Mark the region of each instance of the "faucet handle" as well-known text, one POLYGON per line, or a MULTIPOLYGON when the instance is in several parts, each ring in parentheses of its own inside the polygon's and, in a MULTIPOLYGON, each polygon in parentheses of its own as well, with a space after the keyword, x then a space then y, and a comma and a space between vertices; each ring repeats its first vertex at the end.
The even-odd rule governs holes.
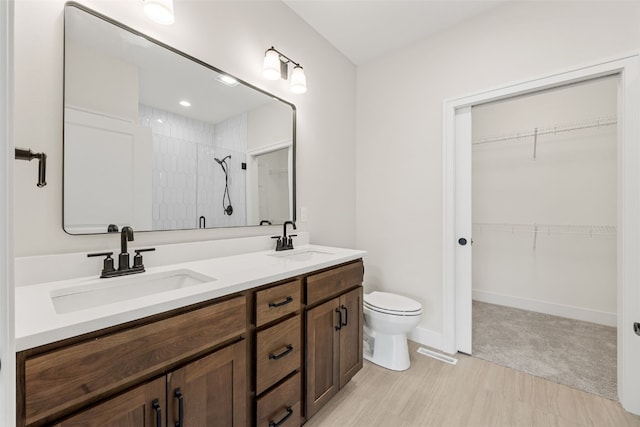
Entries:
POLYGON ((275 249, 276 251, 280 251, 283 250, 283 246, 284 246, 286 242, 283 242, 282 236, 271 236, 272 239, 277 239, 276 247, 275 249))
POLYGON ((111 257, 113 254, 113 252, 102 252, 100 253, 93 253, 87 254, 87 257, 94 257, 103 256, 107 257, 103 261, 103 268, 101 273, 101 277, 104 277, 111 272, 115 271, 114 265, 114 261, 111 257))
POLYGON ((140 268, 144 269, 143 260, 143 256, 142 258, 141 252, 148 252, 157 250, 154 248, 146 248, 144 249, 138 249, 134 250, 135 254, 133 261, 133 267, 131 268, 140 268))
POLYGON ((287 247, 287 249, 294 249, 293 242, 293 237, 297 237, 297 234, 292 234, 288 236, 288 239, 286 243, 287 247))

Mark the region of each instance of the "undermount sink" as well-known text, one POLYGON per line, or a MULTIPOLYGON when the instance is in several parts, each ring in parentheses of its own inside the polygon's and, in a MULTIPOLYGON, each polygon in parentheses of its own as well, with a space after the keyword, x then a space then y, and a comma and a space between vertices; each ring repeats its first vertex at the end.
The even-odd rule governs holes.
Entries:
POLYGON ((330 252, 314 249, 310 249, 294 250, 296 249, 289 251, 284 251, 272 254, 270 256, 287 259, 287 260, 304 261, 319 261, 335 254, 330 252))
POLYGON ((117 278, 92 280, 76 286, 51 291, 51 297, 56 313, 60 314, 67 313, 127 300, 183 288, 216 280, 216 279, 185 269, 181 269, 161 273, 136 275, 117 278))

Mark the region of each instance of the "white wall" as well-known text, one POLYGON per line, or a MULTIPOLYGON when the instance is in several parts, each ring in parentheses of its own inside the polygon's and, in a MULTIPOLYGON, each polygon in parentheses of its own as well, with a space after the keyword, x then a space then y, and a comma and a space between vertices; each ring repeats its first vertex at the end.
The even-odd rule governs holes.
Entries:
POLYGON ((617 127, 615 123, 597 127, 538 135, 534 159, 534 137, 482 143, 485 139, 552 129, 557 125, 573 125, 607 117, 616 118, 618 77, 610 77, 570 86, 479 106, 472 109, 473 149, 472 179, 473 193, 473 290, 475 299, 529 309, 616 326, 616 211, 617 199, 616 162, 617 127))
MULTIPOLYGON (((297 108, 297 203, 308 208, 308 223, 298 223, 302 230, 311 232, 313 243, 347 247, 355 246, 355 66, 280 1, 213 2, 174 0, 176 23, 167 27, 152 23, 143 15, 141 2, 86 0, 83 4, 295 104, 297 108), (266 81, 260 75, 264 50, 273 45, 305 66, 309 90, 305 95, 293 95, 288 88, 288 81, 266 81)), ((62 137, 63 45, 63 0, 21 0, 16 5, 15 56, 15 120, 16 144, 48 153, 47 186, 41 190, 35 187, 35 168, 23 167, 16 171, 15 227, 17 256, 83 251, 89 252, 114 246, 114 236, 68 236, 62 230, 62 137)), ((280 227, 263 227, 141 233, 136 234, 136 246, 277 233, 280 227)))
POLYGON ((640 4, 636 2, 609 2, 515 2, 499 7, 401 51, 358 67, 356 167, 357 173, 357 247, 369 251, 365 273, 365 290, 384 289, 414 297, 424 304, 426 312, 418 329, 431 345, 440 346, 442 330, 442 208, 442 101, 518 80, 528 79, 640 48, 640 4))
POLYGON ((139 70, 136 66, 102 53, 95 49, 88 48, 76 42, 71 42, 66 45, 65 56, 65 73, 69 78, 65 88, 65 105, 108 116, 112 116, 132 121, 136 121, 138 117, 139 70))
POLYGON ((248 113, 248 135, 247 146, 248 150, 253 150, 265 146, 285 141, 291 139, 291 133, 292 123, 291 119, 292 115, 291 107, 282 103, 273 102, 264 105, 253 110, 248 113))

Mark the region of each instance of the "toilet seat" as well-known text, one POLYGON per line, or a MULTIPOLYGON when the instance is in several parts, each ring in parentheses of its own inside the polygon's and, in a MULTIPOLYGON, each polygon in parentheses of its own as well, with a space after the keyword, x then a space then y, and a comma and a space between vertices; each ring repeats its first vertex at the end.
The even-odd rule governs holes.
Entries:
POLYGON ((418 316, 422 314, 422 307, 420 303, 404 296, 383 292, 375 292, 364 295, 364 307, 376 312, 398 316, 418 316))

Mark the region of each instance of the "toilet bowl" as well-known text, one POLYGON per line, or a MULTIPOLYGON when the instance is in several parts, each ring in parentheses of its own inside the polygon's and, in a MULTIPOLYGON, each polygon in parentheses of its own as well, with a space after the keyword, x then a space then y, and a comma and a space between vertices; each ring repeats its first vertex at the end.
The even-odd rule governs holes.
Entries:
POLYGON ((410 363, 407 342, 407 334, 416 327, 422 316, 422 307, 420 303, 404 296, 383 292, 373 292, 364 296, 364 356, 366 360, 391 370, 402 371, 410 368, 410 363))

